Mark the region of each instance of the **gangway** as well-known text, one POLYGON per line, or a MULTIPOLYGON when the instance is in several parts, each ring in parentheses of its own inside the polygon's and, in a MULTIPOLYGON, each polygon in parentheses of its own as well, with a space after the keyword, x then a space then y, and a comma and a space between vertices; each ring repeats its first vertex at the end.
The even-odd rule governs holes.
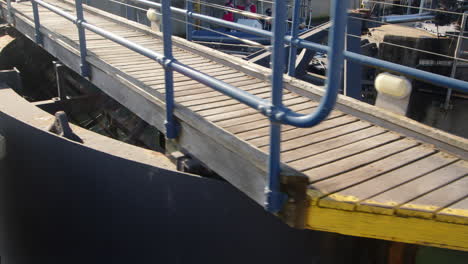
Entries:
MULTIPOLYGON (((1 0, 1 15, 19 31, 153 126, 167 133, 169 151, 181 151, 194 156, 251 198, 296 227, 462 250, 468 250, 468 151, 468 140, 424 125, 409 119, 340 95, 332 111, 344 58, 428 81, 441 86, 467 92, 468 83, 343 51, 344 37, 340 37, 345 26, 346 6, 342 6, 344 1, 335 1, 333 35, 330 47, 286 37, 280 27, 273 33, 255 32, 274 37, 273 65, 271 70, 170 35, 169 11, 183 13, 193 18, 208 19, 199 14, 169 7, 167 0, 160 4, 148 1, 134 1, 156 8, 163 8, 164 34, 152 31, 145 26, 85 5, 79 0, 38 0, 15 2, 1 0), (300 47, 331 52, 327 91, 283 74, 285 41, 300 47), (310 115, 319 108, 320 115, 310 115), (327 103, 318 104, 324 97, 327 103)), ((284 14, 277 12, 277 22, 281 23, 284 14)), ((212 22, 240 27, 211 18, 212 22)), ((284 3, 277 0, 277 8, 284 3)))

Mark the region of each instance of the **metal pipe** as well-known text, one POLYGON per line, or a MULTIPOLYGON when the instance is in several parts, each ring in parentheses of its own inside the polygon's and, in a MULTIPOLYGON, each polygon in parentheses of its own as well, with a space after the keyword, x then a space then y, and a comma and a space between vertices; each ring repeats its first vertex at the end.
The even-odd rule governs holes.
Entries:
MULTIPOLYGON (((298 36, 299 22, 300 24, 299 18, 300 4, 300 0, 295 0, 294 2, 292 19, 293 19, 291 27, 291 41, 295 40, 298 36)), ((296 46, 291 44, 290 47, 289 57, 288 74, 293 77, 295 76, 296 61, 297 55, 297 48, 296 46)))
POLYGON ((430 20, 435 18, 435 16, 429 13, 420 13, 420 14, 400 15, 395 15, 383 16, 381 20, 384 22, 389 23, 399 23, 414 22, 421 21, 430 20))
POLYGON ((424 10, 425 4, 426 1, 424 0, 420 0, 420 5, 419 12, 420 16, 422 14, 424 10))
POLYGON ((86 60, 87 54, 87 48, 85 31, 82 25, 84 21, 84 16, 83 11, 82 0, 75 0, 76 11, 77 19, 76 24, 78 31, 79 38, 80 54, 81 63, 80 65, 81 75, 84 77, 89 77, 90 73, 89 68, 89 66, 86 60))
POLYGON ((345 57, 350 60, 369 66, 384 69, 396 73, 400 74, 423 81, 429 83, 447 88, 451 88, 463 92, 468 93, 468 82, 463 81, 440 75, 420 70, 413 68, 390 62, 366 56, 347 51, 345 51, 345 57))
POLYGON ((165 87, 166 109, 166 118, 165 122, 166 130, 166 137, 169 139, 175 139, 177 136, 175 119, 173 114, 174 110, 174 89, 173 72, 169 64, 173 61, 172 46, 172 29, 170 4, 170 0, 162 0, 162 22, 163 42, 164 56, 167 61, 164 65, 165 71, 165 87))
MULTIPOLYGON (((451 78, 455 78, 458 64, 458 58, 461 54, 462 48, 461 50, 462 38, 464 35, 465 30, 466 26, 468 11, 467 11, 463 13, 459 35, 457 41, 456 48, 454 54, 454 59, 451 71, 451 78)), ((452 90, 450 87, 447 91, 446 97, 444 105, 444 109, 447 110, 449 109, 451 96, 452 96, 452 90)))
MULTIPOLYGON (((271 80, 272 84, 272 109, 281 109, 283 106, 282 102, 283 92, 283 80, 285 61, 285 57, 284 36, 286 32, 286 26, 288 25, 283 22, 286 18, 286 6, 285 1, 274 1, 273 12, 274 19, 273 24, 273 32, 274 32, 272 41, 273 47, 271 58, 272 72, 271 80)), ((270 143, 268 167, 268 185, 266 186, 265 193, 267 197, 265 206, 268 211, 272 213, 275 213, 281 210, 285 200, 285 195, 280 190, 280 175, 281 171, 280 167, 281 139, 281 124, 271 119, 270 128, 270 143)))
POLYGON ((344 53, 345 33, 347 21, 347 9, 348 1, 333 0, 331 8, 332 12, 332 18, 334 22, 330 30, 329 36, 330 50, 328 53, 329 67, 327 72, 327 76, 325 94, 322 98, 318 109, 313 113, 306 115, 302 115, 285 110, 285 113, 278 113, 276 119, 282 121, 282 123, 299 127, 310 127, 316 125, 326 118, 333 108, 337 97, 338 91, 341 86, 341 82, 344 59, 344 53))
MULTIPOLYGON (((193 20, 192 18, 187 16, 186 19, 186 38, 188 41, 192 41, 193 25, 193 20)), ((193 5, 192 0, 186 0, 186 6, 187 12, 193 12, 193 5)))
POLYGON ((37 4, 59 15, 72 22, 76 24, 78 18, 68 13, 57 7, 47 3, 41 0, 31 0, 32 4, 37 4))
POLYGON ((41 25, 40 23, 40 19, 38 7, 37 3, 33 2, 32 3, 33 15, 34 19, 35 29, 35 38, 36 44, 41 45, 43 44, 43 41, 42 36, 40 30, 41 25))

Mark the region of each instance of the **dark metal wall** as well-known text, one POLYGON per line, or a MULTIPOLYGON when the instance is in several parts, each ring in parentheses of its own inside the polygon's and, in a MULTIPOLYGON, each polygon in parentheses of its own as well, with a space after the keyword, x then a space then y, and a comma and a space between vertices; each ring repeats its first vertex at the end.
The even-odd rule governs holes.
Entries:
POLYGON ((323 234, 291 229, 272 216, 242 194, 226 183, 183 175, 125 160, 86 148, 31 127, 0 112, 0 131, 7 139, 7 158, 0 162, 1 209, 0 214, 0 237, 0 254, 4 263, 210 263, 313 263, 319 251, 318 243, 323 234))

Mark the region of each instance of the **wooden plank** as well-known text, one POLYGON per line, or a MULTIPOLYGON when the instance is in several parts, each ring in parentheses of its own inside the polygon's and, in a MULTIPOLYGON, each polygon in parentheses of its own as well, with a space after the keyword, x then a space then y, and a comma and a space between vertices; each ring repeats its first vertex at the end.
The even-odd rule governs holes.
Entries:
MULTIPOLYGON (((216 122, 217 125, 224 128, 240 125, 246 123, 262 120, 266 119, 267 118, 263 115, 259 113, 254 113, 254 114, 247 116, 243 116, 230 119, 216 122)), ((300 113, 309 113, 304 111, 311 109, 316 106, 314 105, 313 101, 311 104, 303 104, 299 105, 289 106, 292 111, 303 111, 300 113)))
MULTIPOLYGON (((236 126, 225 127, 226 130, 236 134, 241 138, 245 140, 253 140, 253 139, 261 141, 263 139, 268 140, 269 135, 270 123, 269 119, 263 117, 262 119, 244 123, 236 126)), ((294 111, 299 114, 307 114, 314 110, 318 105, 316 102, 306 102, 306 104, 300 104, 299 107, 295 106, 290 107, 291 111, 294 111)), ((283 125, 281 128, 282 133, 295 129, 297 127, 287 125, 283 125)), ((343 114, 338 112, 333 112, 325 122, 332 119, 343 116, 343 114)), ((252 143, 254 146, 257 142, 253 141, 252 143)))
MULTIPOLYGON (((372 125, 366 122, 360 121, 352 117, 350 118, 343 118, 337 121, 332 120, 324 124, 324 128, 323 130, 321 124, 311 128, 299 129, 293 129, 283 133, 282 142, 282 151, 286 152, 297 148, 302 147, 316 143, 348 133, 366 128, 372 126, 372 125)), ((250 140, 250 143, 256 145, 261 149, 268 150, 268 144, 265 140, 265 137, 250 140)))
MULTIPOLYGON (((138 78, 143 78, 146 76, 142 75, 141 76, 141 71, 144 70, 150 70, 155 68, 148 64, 146 63, 141 63, 139 64, 126 64, 128 65, 118 67, 118 68, 127 72, 132 73, 132 75, 138 78)), ((197 60, 194 59, 193 61, 198 67, 203 69, 208 70, 212 69, 216 67, 219 70, 226 70, 230 68, 225 67, 221 67, 218 65, 197 60)), ((155 61, 151 60, 155 64, 160 66, 160 64, 155 61)), ((188 60, 188 62, 192 62, 192 60, 188 60)))
POLYGON ((386 214, 393 214, 395 210, 398 206, 406 203, 422 195, 447 184, 467 174, 468 166, 468 162, 464 161, 459 161, 436 170, 412 181, 403 184, 370 198, 360 202, 356 209, 365 212, 374 212, 386 214))
MULTIPOLYGON (((313 183, 312 188, 319 190, 322 195, 326 195, 338 192, 344 189, 364 182, 389 171, 393 170, 434 153, 432 148, 425 146, 419 146, 407 149, 407 144, 401 144, 401 142, 405 140, 401 140, 379 147, 382 149, 386 147, 387 155, 381 155, 382 159, 378 159, 374 158, 374 162, 370 163, 366 161, 364 165, 361 165, 362 162, 353 163, 352 159, 358 155, 345 159, 320 167, 323 170, 317 170, 313 173, 307 173, 313 183), (335 166, 337 165, 341 166, 334 171, 330 171, 330 167, 328 171, 324 173, 323 168, 328 166, 335 166), (344 164, 339 161, 343 161, 351 164, 342 165, 344 164), (342 168, 342 172, 338 171, 342 168), (398 144, 400 144, 398 149, 398 144)), ((326 206, 328 199, 321 199, 319 205, 322 206, 326 206)))
POLYGON ((281 156, 283 161, 288 163, 299 160, 306 157, 318 154, 356 142, 358 142, 377 135, 382 134, 386 132, 386 130, 380 127, 375 126, 371 126, 366 128, 358 130, 326 140, 299 148, 288 151, 283 151, 281 156))
MULTIPOLYGON (((214 109, 218 109, 222 107, 233 106, 237 105, 236 106, 240 105, 240 102, 236 100, 230 99, 230 97, 226 96, 225 97, 226 100, 218 100, 214 102, 208 103, 210 102, 206 102, 202 104, 199 104, 195 106, 189 107, 192 111, 198 112, 202 111, 206 111, 214 109)), ((260 98, 269 98, 270 94, 270 89, 266 88, 268 89, 261 89, 257 91, 253 91, 250 93, 257 96, 260 98)))
MULTIPOLYGON (((254 121, 255 125, 249 122, 245 122, 244 124, 235 126, 231 126, 224 128, 227 130, 238 135, 241 138, 245 140, 252 140, 250 143, 258 147, 263 146, 263 142, 268 141, 270 131, 268 126, 270 125, 268 120, 262 120, 260 121, 254 121)), ((348 120, 347 118, 343 119, 338 119, 330 122, 330 120, 339 117, 343 116, 343 113, 333 111, 325 121, 318 126, 301 130, 305 133, 309 131, 317 131, 322 130, 322 128, 328 127, 332 124, 335 126, 343 125, 339 122, 353 122, 358 119, 348 120)), ((313 102, 306 102, 308 103, 306 108, 298 109, 293 109, 293 107, 290 107, 292 111, 295 111, 300 114, 307 114, 314 111, 318 104, 319 103, 313 102)), ((296 129, 296 127, 287 125, 281 126, 282 135, 289 133, 289 131, 296 129)), ((288 138, 288 136, 286 138, 282 137, 282 141, 288 138)))
MULTIPOLYGON (((164 69, 155 69, 152 71, 146 71, 146 77, 143 73, 139 74, 140 78, 135 74, 131 72, 125 71, 139 80, 152 85, 165 84, 164 69)), ((225 69, 216 65, 209 65, 204 71, 203 73, 212 76, 212 77, 217 76, 224 76, 236 73, 231 69, 225 69)), ((174 83, 177 83, 189 81, 193 80, 184 75, 174 71, 173 77, 174 75, 174 83)))
MULTIPOLYGON (((185 96, 197 96, 207 94, 211 92, 217 92, 212 88, 204 86, 199 86, 201 87, 197 87, 190 89, 180 90, 176 90, 175 93, 176 98, 182 97, 185 96)), ((252 80, 244 80, 236 81, 228 80, 227 82, 232 85, 238 87, 241 85, 245 85, 247 83, 251 83, 252 80)), ((159 92, 163 93, 165 92, 161 91, 159 92)))
MULTIPOLYGON (((419 160, 390 172, 384 174, 356 186, 340 191, 339 195, 331 195, 331 196, 326 206, 350 210, 354 209, 356 203, 370 199, 386 191, 396 188, 401 185, 409 182, 452 163, 458 161, 457 157, 446 154, 447 153, 438 152, 423 159, 419 160)), ((378 207, 376 207, 374 212, 378 213, 378 207)))
MULTIPOLYGON (((222 106, 217 108, 206 110, 197 111, 198 114, 204 117, 212 116, 213 115, 217 115, 221 113, 226 113, 240 110, 241 111, 251 109, 253 109, 243 104, 237 104, 233 105, 227 106, 222 106)), ((283 96, 284 100, 289 100, 289 99, 293 100, 297 98, 298 98, 298 96, 294 94, 287 94, 283 96)), ((265 99, 268 99, 270 96, 269 92, 258 97, 265 99)))
POLYGON ((159 63, 158 63, 153 60, 141 55, 138 55, 138 57, 131 57, 124 60, 119 60, 121 61, 115 60, 109 60, 105 59, 97 54, 95 55, 99 56, 102 59, 109 63, 111 65, 115 67, 124 66, 129 66, 148 63, 155 63, 159 65, 159 63))
MULTIPOLYGON (((183 81, 184 82, 179 82, 175 90, 177 94, 177 96, 194 95, 204 93, 215 91, 215 89, 207 86, 203 84, 195 82, 195 83, 183 81)), ((231 85, 233 85, 238 82, 243 81, 248 81, 244 79, 240 79, 239 77, 230 77, 230 78, 222 80, 222 81, 227 83, 231 85)), ((152 87, 157 89, 157 91, 164 94, 165 93, 165 89, 164 88, 161 83, 161 85, 153 86, 152 87)), ((217 78, 219 79, 224 78, 224 76, 220 77, 217 78)), ((215 77, 217 76, 213 76, 211 77, 215 77)))
POLYGON ((292 167, 301 171, 308 170, 334 162, 357 154, 392 142, 401 138, 401 136, 395 133, 386 132, 388 133, 381 134, 371 137, 367 138, 364 140, 356 142, 315 155, 309 156, 290 163, 289 163, 292 167))
MULTIPOLYGON (((180 103, 187 107, 188 107, 194 111, 198 111, 202 109, 207 109, 206 106, 213 103, 218 104, 227 105, 240 104, 240 102, 228 96, 222 94, 218 92, 220 96, 216 95, 211 97, 208 95, 204 98, 200 98, 199 100, 182 103, 180 103)), ((249 93, 254 95, 263 94, 270 92, 270 90, 267 86, 267 88, 258 88, 249 90, 249 93)))
MULTIPOLYGON (((175 89, 179 88, 181 91, 185 86, 185 89, 193 89, 193 88, 205 86, 194 80, 186 80, 188 81, 183 81, 174 83, 174 85, 175 89)), ((250 78, 243 73, 235 72, 236 73, 226 74, 222 74, 216 79, 221 80, 233 80, 246 79, 250 78)), ((150 81, 146 83, 156 90, 160 89, 164 88, 163 82, 162 84, 160 80, 155 80, 157 81, 150 81)), ((212 77, 218 76, 217 74, 213 74, 212 77)))
POLYGON ((443 209, 459 201, 468 197, 468 178, 465 174, 465 176, 454 181, 438 189, 432 191, 418 198, 400 206, 396 212, 398 215, 407 216, 415 216, 428 218, 432 218, 434 214, 443 209))
POLYGON ((468 224, 468 197, 442 210, 436 214, 436 219, 440 221, 451 223, 461 224, 466 225, 468 224))
POLYGON ((323 181, 313 185, 322 190, 322 189, 327 190, 328 193, 340 186, 342 186, 347 183, 347 177, 353 176, 357 173, 359 173, 363 170, 371 169, 378 165, 386 166, 385 162, 387 157, 391 157, 396 154, 391 160, 399 161, 399 158, 403 153, 408 154, 416 155, 420 152, 426 153, 425 149, 416 148, 412 150, 418 143, 408 139, 401 139, 359 154, 310 170, 305 171, 304 173, 309 176, 312 183, 323 181), (336 186, 330 186, 330 182, 336 183, 336 180, 324 181, 326 179, 333 177, 339 175, 345 175, 337 178, 343 180, 343 182, 338 182, 336 186), (384 162, 380 162, 376 164, 373 163, 380 160, 384 160, 384 162), (409 148, 410 152, 403 152, 409 148), (361 167, 365 169, 358 169, 361 167), (370 164, 372 166, 366 166, 370 164), (347 172, 351 172, 348 175, 347 172))
MULTIPOLYGON (((216 91, 211 91, 201 94, 182 96, 178 97, 177 100, 180 103, 182 103, 187 106, 192 106, 200 104, 200 102, 199 104, 200 99, 212 99, 216 100, 218 97, 221 101, 221 98, 227 97, 220 92, 216 91)), ((235 86, 245 91, 249 91, 259 89, 264 89, 266 88, 271 90, 270 86, 264 84, 259 81, 260 82, 258 82, 254 84, 241 87, 237 85, 235 86)))
MULTIPOLYGON (((237 124, 241 124, 250 122, 258 120, 262 120, 267 119, 264 115, 258 112, 253 112, 248 115, 233 116, 235 117, 228 119, 223 119, 219 121, 213 121, 221 127, 228 127, 234 126, 237 124)), ((290 110, 303 114, 308 113, 315 107, 318 105, 314 102, 305 101, 305 102, 288 106, 290 110)), ((262 133, 261 129, 258 129, 257 132, 262 133)), ((254 137, 258 137, 256 133, 254 137)), ((284 128, 288 126, 281 127, 284 128)))
MULTIPOLYGON (((137 70, 136 67, 132 69, 128 70, 120 69, 121 70, 142 82, 158 81, 162 84, 166 83, 165 82, 165 77, 164 73, 165 71, 161 65, 157 64, 157 66, 153 65, 146 65, 143 69, 143 67, 137 70)), ((210 65, 204 70, 209 74, 221 74, 232 73, 232 70, 228 69, 224 69, 216 66, 217 65, 210 65)), ((176 72, 173 73, 174 82, 180 82, 189 80, 186 76, 176 72)))
MULTIPOLYGON (((245 116, 253 114, 258 113, 258 110, 254 109, 248 109, 246 110, 242 109, 244 110, 235 111, 227 113, 222 113, 205 117, 208 120, 212 122, 220 121, 230 119, 232 118, 245 116)), ((302 103, 306 103, 308 104, 307 100, 302 100, 302 101, 297 103, 297 104, 302 103)))

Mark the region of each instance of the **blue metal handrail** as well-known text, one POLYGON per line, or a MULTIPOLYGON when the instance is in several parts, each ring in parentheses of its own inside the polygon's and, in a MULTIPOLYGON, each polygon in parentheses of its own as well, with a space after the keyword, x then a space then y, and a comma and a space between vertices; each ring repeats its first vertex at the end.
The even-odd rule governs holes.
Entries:
MULTIPOLYGON (((190 10, 170 7, 170 0, 162 0, 161 4, 144 0, 131 0, 131 1, 162 10, 163 18, 163 30, 164 54, 160 54, 86 22, 83 17, 81 8, 82 0, 75 0, 77 12, 76 17, 42 0, 31 0, 33 8, 36 36, 36 41, 41 44, 39 12, 37 4, 77 24, 79 29, 86 29, 124 46, 161 64, 165 69, 166 101, 166 136, 170 139, 176 138, 176 122, 173 116, 174 103, 173 80, 172 71, 176 71, 210 87, 247 105, 258 110, 270 119, 271 123, 270 133, 270 152, 268 168, 269 182, 266 188, 267 198, 266 207, 271 212, 279 212, 286 196, 280 192, 280 152, 281 124, 286 124, 298 127, 309 127, 317 124, 326 118, 335 104, 341 81, 344 58, 373 67, 381 67, 391 71, 399 72, 416 78, 428 80, 435 84, 461 91, 468 92, 468 83, 461 81, 361 55, 344 50, 345 31, 347 22, 347 1, 339 0, 332 0, 332 13, 333 25, 329 33, 330 47, 299 39, 296 35, 285 36, 286 5, 284 1, 274 1, 274 17, 273 32, 253 28, 243 25, 195 13, 190 10), (272 67, 272 102, 267 101, 231 85, 199 72, 179 62, 173 58, 171 40, 172 27, 170 18, 171 12, 185 15, 188 19, 195 19, 266 37, 273 38, 272 67), (296 113, 282 105, 283 83, 285 53, 284 46, 286 42, 295 47, 327 52, 330 66, 327 75, 325 93, 315 113, 304 115, 296 113)), ((85 36, 80 34, 80 50, 82 65, 86 65, 86 41, 85 36)), ((82 69, 82 75, 87 72, 82 69)))

